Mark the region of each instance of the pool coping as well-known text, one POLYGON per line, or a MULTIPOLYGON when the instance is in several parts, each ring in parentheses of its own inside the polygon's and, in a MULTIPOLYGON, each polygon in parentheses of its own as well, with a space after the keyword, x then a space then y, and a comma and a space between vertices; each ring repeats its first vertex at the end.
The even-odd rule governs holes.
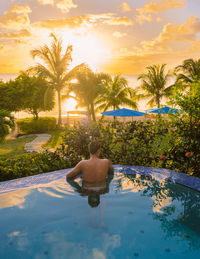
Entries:
MULTIPOLYGON (((148 176, 156 178, 158 180, 166 180, 186 186, 200 192, 200 178, 199 178, 178 172, 167 169, 139 166, 118 165, 114 165, 115 172, 127 174, 136 174, 148 176)), ((19 189, 32 187, 50 183, 54 181, 61 180, 66 180, 66 174, 72 169, 64 169, 46 173, 21 178, 2 182, 0 182, 0 193, 4 193, 19 190, 19 189)))

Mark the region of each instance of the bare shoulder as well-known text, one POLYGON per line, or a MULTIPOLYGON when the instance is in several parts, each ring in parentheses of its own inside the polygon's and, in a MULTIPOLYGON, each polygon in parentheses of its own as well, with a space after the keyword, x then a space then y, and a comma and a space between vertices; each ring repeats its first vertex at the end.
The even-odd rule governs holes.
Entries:
POLYGON ((114 170, 113 166, 110 160, 108 159, 103 159, 107 165, 108 167, 108 172, 109 174, 113 174, 114 170))
POLYGON ((102 159, 103 162, 110 164, 111 163, 109 159, 102 159))

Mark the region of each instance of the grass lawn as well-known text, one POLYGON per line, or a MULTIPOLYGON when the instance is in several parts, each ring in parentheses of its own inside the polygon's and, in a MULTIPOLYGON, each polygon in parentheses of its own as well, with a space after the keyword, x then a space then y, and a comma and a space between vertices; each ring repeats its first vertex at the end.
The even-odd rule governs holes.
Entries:
POLYGON ((44 144, 41 146, 45 149, 54 149, 58 147, 59 147, 59 146, 62 142, 62 136, 63 136, 65 132, 66 131, 62 129, 58 129, 53 131, 51 131, 47 133, 51 135, 51 139, 45 144, 44 144))
MULTIPOLYGON (((5 140, 5 142, 0 144, 0 158, 10 158, 16 155, 26 154, 25 153, 24 147, 27 142, 30 142, 36 138, 36 136, 31 137, 27 137, 25 136, 21 138, 11 139, 5 140)), ((41 146, 45 149, 54 149, 59 146, 62 142, 62 135, 63 135, 65 131, 62 129, 57 130, 48 132, 46 132, 52 136, 51 139, 45 144, 41 146)))
POLYGON ((4 157, 8 158, 13 157, 13 156, 22 154, 26 153, 24 149, 24 145, 28 142, 30 142, 36 138, 34 137, 26 137, 24 136, 23 138, 19 138, 10 140, 6 140, 5 142, 0 144, 0 158, 4 158, 4 157))

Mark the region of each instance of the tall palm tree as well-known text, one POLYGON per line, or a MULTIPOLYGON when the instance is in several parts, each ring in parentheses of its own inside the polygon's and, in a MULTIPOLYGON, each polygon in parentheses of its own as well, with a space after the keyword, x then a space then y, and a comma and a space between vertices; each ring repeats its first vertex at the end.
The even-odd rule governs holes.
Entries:
POLYGON ((188 83, 192 83, 196 80, 199 80, 200 78, 200 59, 196 60, 192 59, 187 59, 183 61, 182 65, 180 65, 176 67, 174 72, 177 77, 176 82, 179 82, 187 85, 188 83))
POLYGON ((72 57, 71 55, 72 51, 72 47, 70 44, 67 48, 62 56, 62 40, 57 38, 55 34, 51 33, 49 36, 53 38, 50 48, 46 44, 38 49, 34 49, 30 52, 33 58, 37 57, 41 59, 45 65, 38 62, 36 66, 29 69, 30 71, 34 71, 38 74, 46 78, 49 83, 49 87, 54 89, 57 93, 58 101, 58 115, 59 113, 58 122, 58 126, 60 126, 62 122, 61 113, 62 115, 61 106, 61 91, 66 85, 66 84, 71 78, 74 72, 74 70, 78 69, 77 67, 70 71, 68 70, 69 66, 72 61, 72 57))
POLYGON ((161 104, 161 100, 163 97, 167 97, 171 94, 172 86, 166 86, 169 78, 170 77, 169 73, 166 74, 164 70, 165 70, 166 63, 161 65, 155 65, 147 67, 147 73, 140 74, 137 80, 141 80, 142 82, 141 86, 136 90, 143 91, 144 93, 140 96, 143 98, 151 98, 149 102, 146 104, 152 107, 155 103, 159 109, 161 104))
POLYGON ((119 75, 117 75, 112 79, 111 75, 109 78, 106 85, 105 86, 105 91, 104 95, 96 102, 99 104, 98 109, 101 110, 105 111, 111 108, 115 110, 120 108, 120 105, 126 105, 131 107, 137 109, 136 98, 136 96, 135 92, 132 88, 128 87, 128 81, 123 77, 119 75))
POLYGON ((78 104, 77 106, 84 107, 86 108, 90 116, 90 119, 92 116, 93 121, 96 121, 95 111, 96 103, 98 99, 105 91, 104 85, 109 76, 107 74, 103 73, 94 73, 89 67, 85 66, 84 69, 82 69, 76 73, 76 77, 77 81, 76 83, 71 84, 70 91, 68 92, 74 92, 76 96, 75 97, 68 95, 68 97, 70 97, 75 98, 78 104))

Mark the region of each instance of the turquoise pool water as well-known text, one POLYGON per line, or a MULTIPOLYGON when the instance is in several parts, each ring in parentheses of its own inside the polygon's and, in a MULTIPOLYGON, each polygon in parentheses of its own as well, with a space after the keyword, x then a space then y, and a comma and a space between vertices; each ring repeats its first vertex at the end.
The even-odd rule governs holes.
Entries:
MULTIPOLYGON (((174 258, 179 259, 190 258, 195 259, 200 257, 200 193, 184 186, 168 181, 165 177, 142 175, 138 172, 132 174, 125 168, 121 167, 115 174, 113 179, 108 183, 106 188, 97 194, 93 193, 88 194, 81 191, 81 179, 76 180, 79 186, 65 181, 65 173, 60 174, 56 181, 51 174, 45 176, 51 180, 38 182, 36 177, 30 186, 24 188, 13 188, 13 184, 7 183, 7 189, 0 194, 0 258, 66 258, 83 259, 142 258, 146 259, 157 258, 174 258)), ((23 181, 27 183, 27 179, 19 180, 22 187, 23 181)))

